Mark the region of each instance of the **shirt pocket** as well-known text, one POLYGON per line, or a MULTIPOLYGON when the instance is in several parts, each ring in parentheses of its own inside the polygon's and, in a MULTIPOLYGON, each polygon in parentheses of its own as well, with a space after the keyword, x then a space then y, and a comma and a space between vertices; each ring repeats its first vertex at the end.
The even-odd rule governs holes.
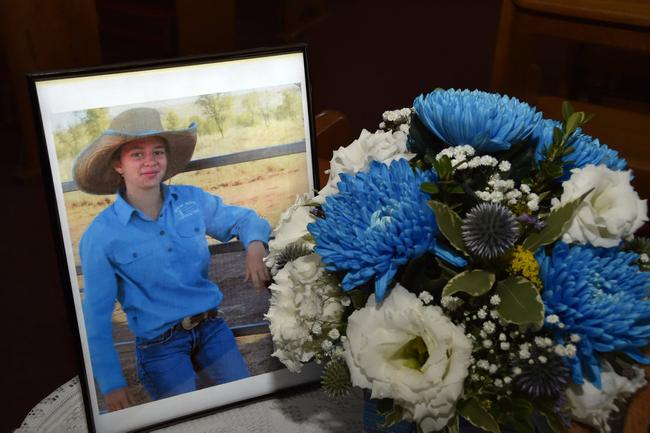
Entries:
POLYGON ((115 253, 115 261, 120 265, 136 264, 153 256, 155 249, 152 243, 145 242, 143 243, 137 243, 133 245, 129 245, 119 248, 115 253))
POLYGON ((197 236, 204 237, 206 232, 205 224, 201 215, 198 213, 184 219, 177 223, 177 230, 180 237, 185 238, 192 238, 197 236))

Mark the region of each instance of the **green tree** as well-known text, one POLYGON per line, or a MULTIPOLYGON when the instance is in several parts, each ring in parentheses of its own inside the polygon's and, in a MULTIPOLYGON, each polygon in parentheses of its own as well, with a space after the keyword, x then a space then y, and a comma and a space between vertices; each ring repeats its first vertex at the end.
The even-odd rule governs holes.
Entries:
POLYGON ((225 124, 231 113, 232 107, 232 97, 227 95, 219 94, 213 95, 203 95, 198 98, 196 102, 203 114, 206 117, 214 122, 221 136, 224 137, 225 124))
POLYGON ((91 140, 96 138, 102 134, 108 127, 110 123, 110 119, 107 108, 97 108, 95 109, 91 109, 85 110, 81 116, 81 122, 88 136, 91 140))
POLYGON ((264 121, 266 127, 268 128, 271 117, 273 113, 273 109, 271 105, 272 97, 272 93, 268 92, 263 92, 259 95, 258 102, 259 111, 264 121))
POLYGON ((255 92, 251 92, 243 96, 242 101, 242 105, 244 112, 241 123, 246 125, 251 126, 255 124, 257 119, 257 112, 259 111, 259 107, 258 94, 255 92))
POLYGON ((180 118, 174 110, 169 110, 166 114, 163 119, 163 127, 168 130, 176 130, 182 128, 180 118))
POLYGON ((295 119, 301 114, 302 105, 301 104, 301 95, 298 87, 282 91, 282 103, 276 107, 275 114, 278 119, 284 119, 288 118, 295 119))

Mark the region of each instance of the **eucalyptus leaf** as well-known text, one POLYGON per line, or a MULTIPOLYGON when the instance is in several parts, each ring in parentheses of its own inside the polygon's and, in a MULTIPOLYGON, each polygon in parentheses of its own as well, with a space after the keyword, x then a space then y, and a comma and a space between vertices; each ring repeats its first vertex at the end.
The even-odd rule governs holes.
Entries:
POLYGON ((530 234, 524 241, 522 246, 532 252, 534 252, 542 246, 550 244, 554 242, 566 231, 579 207, 585 198, 594 189, 591 189, 580 197, 551 212, 545 221, 545 227, 539 232, 530 234))
POLYGON ((459 422, 459 417, 456 413, 449 421, 447 424, 447 426, 449 433, 460 433, 459 422))
POLYGON ((438 227, 453 247, 467 254, 462 238, 461 229, 462 221, 459 215, 445 204, 444 203, 432 200, 433 201, 429 201, 429 205, 433 210, 435 214, 438 227))
POLYGON ((500 433, 501 431, 499 425, 493 417, 479 402, 476 398, 471 398, 467 400, 461 401, 458 407, 459 413, 473 425, 486 431, 493 433, 500 433))
POLYGON ((535 433, 535 428, 531 422, 527 419, 522 419, 511 417, 506 417, 506 423, 514 428, 517 433, 535 433))
POLYGON ((544 313, 544 306, 538 291, 530 281, 520 276, 514 276, 498 282, 496 292, 499 296, 501 300, 497 308, 497 310, 502 319, 507 322, 519 325, 531 324, 535 325, 539 325, 543 323, 544 313))
POLYGON ((495 276, 493 273, 482 270, 469 270, 461 273, 450 279, 446 286, 444 287, 442 295, 445 296, 450 296, 458 292, 463 292, 473 296, 479 296, 489 292, 495 281, 495 276))
POLYGON ((423 182, 420 187, 423 192, 431 194, 435 194, 439 192, 439 188, 438 187, 435 183, 429 182, 423 182))
POLYGON ((584 113, 580 112, 573 112, 569 118, 566 122, 564 132, 565 136, 567 137, 573 133, 580 125, 582 120, 584 120, 584 113))
POLYGON ((539 428, 543 433, 545 426, 546 430, 550 430, 554 433, 567 433, 567 429, 562 421, 552 409, 543 407, 538 407, 538 412, 541 416, 536 417, 536 421, 545 423, 546 425, 539 428))
POLYGON ((572 106, 569 101, 563 101, 562 106, 562 115, 564 120, 567 121, 574 112, 574 110, 572 106))

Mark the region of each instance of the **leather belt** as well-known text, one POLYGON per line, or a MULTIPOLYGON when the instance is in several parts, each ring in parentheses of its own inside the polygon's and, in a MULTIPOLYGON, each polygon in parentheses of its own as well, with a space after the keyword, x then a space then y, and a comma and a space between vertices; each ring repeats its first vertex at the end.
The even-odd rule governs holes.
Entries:
POLYGON ((206 311, 192 316, 188 316, 182 319, 182 321, 177 325, 184 330, 188 331, 194 328, 200 324, 207 319, 212 318, 217 318, 221 312, 217 309, 212 310, 206 311))

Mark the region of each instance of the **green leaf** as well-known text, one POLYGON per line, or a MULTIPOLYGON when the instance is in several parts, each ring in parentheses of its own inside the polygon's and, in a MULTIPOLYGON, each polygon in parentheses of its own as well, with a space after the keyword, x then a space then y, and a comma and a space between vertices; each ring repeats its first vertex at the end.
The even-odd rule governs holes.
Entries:
POLYGON ((385 420, 381 427, 388 428, 394 425, 403 420, 403 409, 398 406, 394 406, 392 411, 391 411, 385 415, 385 420))
POLYGON ((431 194, 435 194, 439 192, 439 190, 438 186, 434 183, 428 182, 423 182, 420 187, 423 192, 431 194))
POLYGON ((573 133, 581 124, 585 117, 583 112, 573 112, 570 116, 566 122, 565 126, 564 131, 565 136, 567 137, 573 133))
POLYGON ((538 407, 538 413, 542 415, 535 418, 539 421, 545 422, 548 428, 555 433, 566 433, 567 429, 561 419, 555 414, 553 410, 548 410, 550 409, 538 407))
POLYGON ((461 273, 450 279, 446 286, 444 287, 442 295, 446 297, 458 292, 463 292, 473 296, 479 296, 489 291, 495 282, 495 274, 482 270, 469 270, 461 273))
POLYGON ((578 198, 551 212, 545 221, 545 226, 540 232, 530 234, 524 241, 522 245, 525 248, 534 253, 539 247, 550 244, 557 240, 567 229, 576 212, 584 199, 593 189, 590 190, 578 198))
POLYGON ((511 417, 506 417, 505 422, 514 428, 517 433, 535 433, 535 428, 529 419, 522 419, 511 417))
POLYGON ((499 425, 489 412, 483 407, 481 405, 477 399, 472 398, 461 402, 460 403, 458 409, 461 416, 462 416, 475 426, 492 433, 500 433, 499 425))
POLYGON ((429 201, 429 205, 435 213, 437 224, 443 234, 451 244, 453 246, 457 249, 465 253, 466 253, 463 240, 462 241, 461 229, 462 221, 459 215, 445 204, 444 203, 432 200, 433 201, 429 201))
POLYGON ((449 421, 447 425, 448 431, 450 433, 458 433, 460 432, 459 427, 459 417, 456 413, 449 421))
POLYGON ((530 324, 542 324, 544 315, 544 309, 542 301, 537 290, 529 280, 519 276, 514 276, 498 282, 497 285, 496 293, 502 299, 497 308, 500 317, 507 322, 519 325, 530 324))
MULTIPOLYGON (((562 132, 559 128, 555 127, 553 130, 553 142, 556 143, 560 143, 562 139, 562 132)), ((551 148, 552 147, 549 147, 549 151, 551 148)))
POLYGON ((567 121, 574 112, 574 110, 572 106, 569 101, 563 101, 562 106, 562 115, 564 120, 567 121))
POLYGON ((376 405, 377 411, 380 415, 385 416, 391 412, 394 408, 394 399, 385 398, 383 399, 376 399, 376 405))

